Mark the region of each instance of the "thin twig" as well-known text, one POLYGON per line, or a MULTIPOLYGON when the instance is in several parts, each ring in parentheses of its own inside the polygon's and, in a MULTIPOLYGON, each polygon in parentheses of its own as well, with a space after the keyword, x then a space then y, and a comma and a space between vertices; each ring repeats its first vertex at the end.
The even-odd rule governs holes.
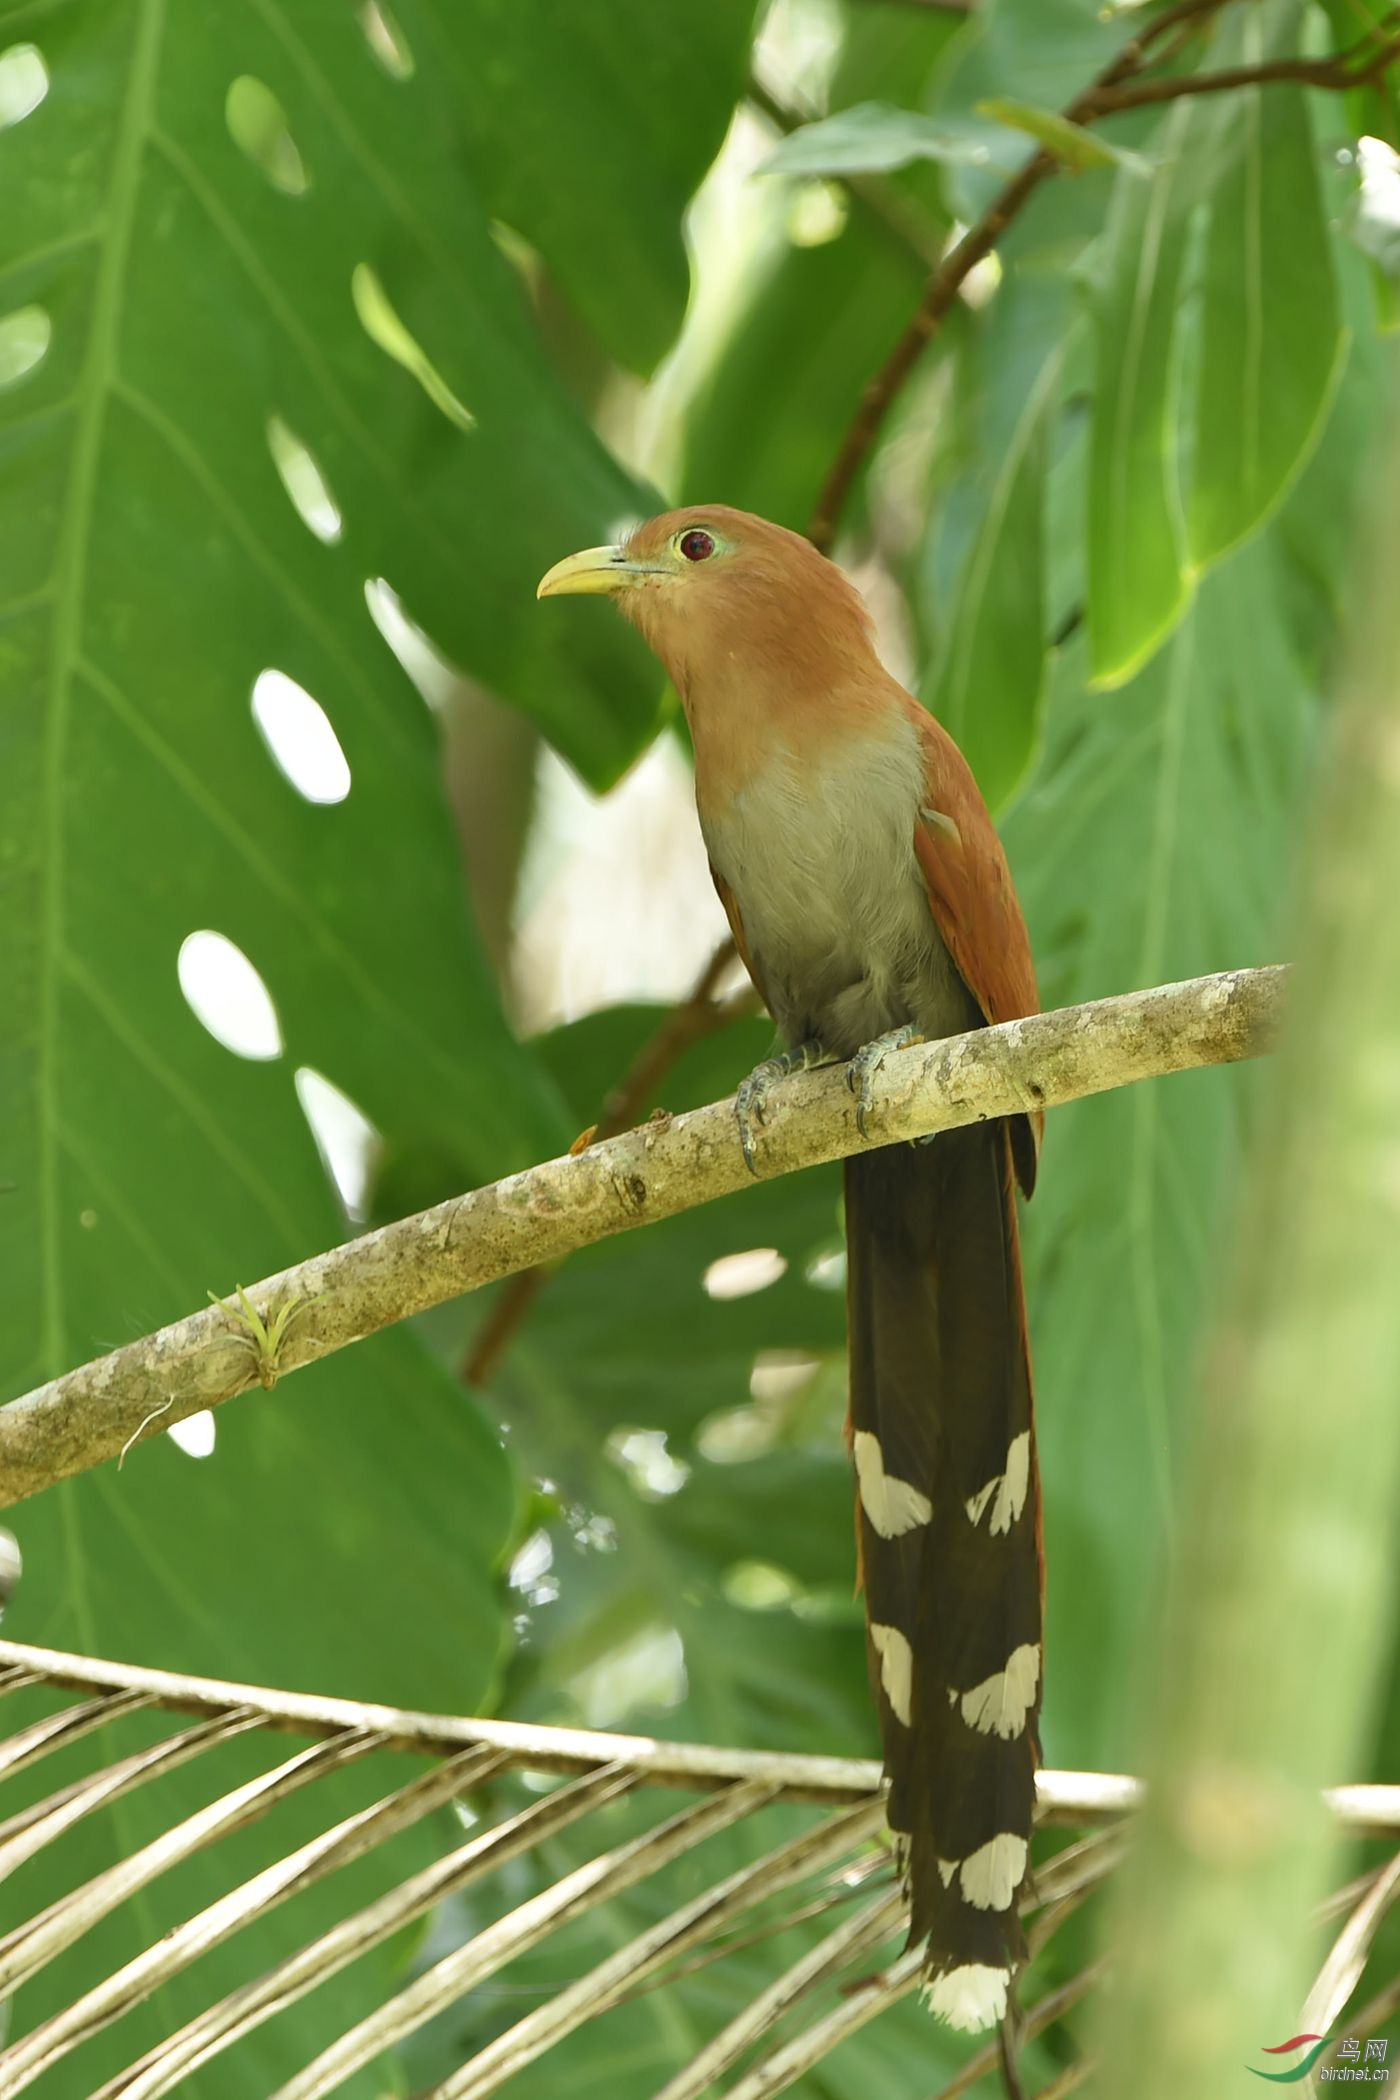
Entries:
POLYGON ((1079 122, 1183 98, 1277 84, 1295 84, 1343 92, 1373 82, 1400 58, 1400 34, 1392 38, 1363 66, 1350 64, 1351 53, 1329 60, 1281 59, 1252 66, 1149 79, 1097 90, 1086 98, 1087 110, 1079 122))
MULTIPOLYGON (((972 270, 992 252, 1010 225, 1042 183, 1065 165, 1055 153, 1043 148, 1032 155, 1000 191, 982 217, 950 251, 931 278, 920 305, 883 364, 866 387, 827 476, 808 524, 808 536, 823 550, 829 548, 846 499, 887 416, 927 344, 938 331, 972 270)), ((1068 122, 1084 126, 1107 114, 1187 96, 1287 81, 1343 91, 1375 79, 1400 55, 1400 37, 1390 39, 1364 66, 1353 65, 1354 51, 1332 61, 1284 60, 1218 72, 1165 76, 1142 82, 1131 80, 1154 49, 1170 38, 1162 57, 1175 55, 1187 37, 1231 0, 1186 0, 1146 23, 1098 78, 1062 111, 1068 122)))
MULTIPOLYGON (((920 305, 883 364, 866 387, 824 483, 807 528, 808 537, 823 551, 830 547, 845 500, 890 410, 927 344, 938 331, 972 270, 991 253, 1009 226, 1042 183, 1064 165, 1058 157, 1043 148, 1034 153, 1001 189, 981 218, 949 252, 931 278, 920 305)), ((1219 11, 1229 0, 1185 0, 1142 26, 1113 61, 1063 113, 1077 124, 1091 119, 1090 97, 1112 89, 1139 69, 1151 49, 1179 27, 1219 11)))
MULTIPOLYGON (((631 1127, 655 1100, 656 1090, 684 1053, 747 1009, 745 999, 719 1004, 714 994, 738 952, 731 937, 718 944, 686 998, 668 1012, 602 1105, 597 1123, 587 1135, 590 1143, 608 1139, 631 1127)), ((552 1265, 537 1264, 512 1277, 495 1301, 461 1368, 462 1381, 477 1388, 488 1384, 508 1346, 515 1337, 552 1271, 552 1265)))
POLYGON ((997 2033, 998 2066, 1006 2100, 1026 2100, 1025 2089, 1020 2077, 1017 2055, 1024 2033, 1023 2025, 1013 2003, 1000 2024, 997 2033))
MULTIPOLYGON (((245 1296, 264 1319, 295 1295, 305 1308, 279 1348, 279 1376, 464 1293, 626 1230, 667 1218, 750 1185, 730 1099, 634 1130, 375 1230, 250 1287, 245 1296)), ((1044 1109, 1136 1080, 1257 1055, 1271 1042, 1288 973, 1276 968, 1225 973, 1019 1020, 889 1054, 874 1079, 866 1138, 857 1127, 855 1098, 841 1069, 812 1069, 775 1088, 764 1123, 757 1167, 764 1178, 964 1124, 1044 1109)), ((65 1375, 0 1409, 0 1501, 13 1502, 115 1456, 136 1430, 143 1437, 244 1392, 258 1375, 222 1309, 211 1306, 65 1375), (159 1422, 141 1427, 155 1404, 170 1396, 173 1404, 159 1422)))
POLYGON ((846 432, 807 525, 807 537, 822 551, 829 551, 844 502, 894 402, 927 344, 933 339, 973 268, 986 257, 1041 182, 1060 166, 1056 158, 1041 150, 1005 185, 980 221, 954 246, 931 279, 922 302, 885 361, 864 390, 856 413, 846 432))
POLYGON ((1097 2058, 1085 2058, 1069 2065, 1036 2096, 1036 2100, 1069 2100, 1069 2096, 1078 2090, 1097 2069, 1097 2058))

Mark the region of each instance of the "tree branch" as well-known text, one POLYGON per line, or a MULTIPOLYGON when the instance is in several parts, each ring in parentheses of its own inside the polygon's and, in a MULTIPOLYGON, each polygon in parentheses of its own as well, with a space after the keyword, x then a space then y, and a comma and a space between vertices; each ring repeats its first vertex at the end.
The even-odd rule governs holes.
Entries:
POLYGON ((1364 65, 1352 64, 1353 53, 1328 60, 1282 59, 1251 66, 1157 78, 1094 90, 1084 99, 1090 116, 1097 118, 1189 96, 1198 96, 1246 88, 1288 83, 1344 92, 1374 81, 1400 58, 1400 34, 1383 44, 1364 65))
MULTIPOLYGON (((883 364, 868 383, 822 487, 807 527, 808 537, 823 551, 829 550, 843 506, 887 416, 927 344, 935 337, 970 273, 992 251, 1041 184, 1064 167, 1062 159, 1043 148, 1032 155, 1000 191, 982 217, 949 252, 930 279, 923 300, 883 364)), ((1172 37, 1163 57, 1172 56, 1196 27, 1230 0, 1184 0, 1147 23, 1105 71, 1062 112, 1068 121, 1084 127, 1106 115, 1182 97, 1287 81, 1343 91, 1376 79, 1400 56, 1400 36, 1389 39, 1364 65, 1354 64, 1355 51, 1329 61, 1280 60, 1253 67, 1134 80, 1150 52, 1172 37)))
MULTIPOLYGON (((667 1012, 626 1073, 602 1103, 598 1123, 585 1135, 588 1143, 619 1135, 647 1111, 664 1079, 682 1055, 749 1007, 747 996, 721 1004, 714 995, 738 952, 731 937, 719 943, 687 997, 667 1012)), ((486 1385, 552 1272, 548 1265, 536 1264, 516 1274, 492 1307, 461 1368, 462 1382, 476 1387, 486 1385)))
MULTIPOLYGON (((12 1503, 119 1454, 173 1424, 459 1295, 638 1225, 669 1217, 749 1185, 731 1103, 723 1101, 642 1127, 441 1204, 313 1258, 48 1383, 0 1410, 0 1503, 12 1503)), ((861 1139, 844 1073, 830 1068, 797 1075, 775 1093, 759 1160, 765 1177, 968 1123, 1048 1107, 1145 1078, 1255 1055, 1269 1047, 1287 972, 1268 968, 1223 973, 1044 1014, 891 1054, 876 1077, 870 1139, 861 1139)))

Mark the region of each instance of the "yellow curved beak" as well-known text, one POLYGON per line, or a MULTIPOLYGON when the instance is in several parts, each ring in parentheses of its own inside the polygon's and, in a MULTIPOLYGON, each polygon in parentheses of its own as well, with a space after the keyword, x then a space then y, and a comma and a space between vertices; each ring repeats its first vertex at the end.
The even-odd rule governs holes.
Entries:
POLYGON ((655 566, 631 561, 622 546, 606 545, 584 550, 566 557, 548 570, 537 586, 537 599, 564 594, 606 594, 630 587, 643 577, 658 572, 655 566))

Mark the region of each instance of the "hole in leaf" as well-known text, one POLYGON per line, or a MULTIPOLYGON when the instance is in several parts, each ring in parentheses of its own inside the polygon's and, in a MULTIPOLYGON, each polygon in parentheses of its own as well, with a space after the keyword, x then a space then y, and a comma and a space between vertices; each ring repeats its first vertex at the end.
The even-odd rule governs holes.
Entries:
POLYGON ((397 20, 382 0, 366 0, 359 12, 360 24, 372 55, 390 78, 400 83, 413 78, 415 63, 411 49, 397 20))
POLYGON ((774 1248, 756 1248, 724 1256, 711 1263, 704 1273, 703 1283, 708 1296, 720 1300, 735 1299, 751 1295, 770 1287, 782 1277, 788 1266, 786 1258, 774 1248))
POLYGON ((37 368, 47 353, 50 344, 52 331, 49 315, 42 306, 30 305, 13 311, 0 320, 0 391, 17 384, 37 368))
POLYGON ((274 188, 289 196, 305 195, 311 180, 280 100, 266 84, 253 76, 241 75, 231 83, 225 100, 225 120, 232 140, 274 188))
POLYGON ((383 578, 369 578, 364 587, 366 604, 376 627, 427 704, 436 714, 445 706, 451 690, 459 683, 460 675, 436 647, 429 636, 406 614, 399 596, 383 578))
POLYGON ((395 311, 375 271, 366 263, 359 263, 352 272, 351 289, 356 315, 369 338, 388 356, 410 373, 440 412, 457 427, 467 432, 475 427, 476 419, 457 397, 395 311))
POLYGON ((315 1069, 301 1066, 295 1073, 295 1090, 326 1171, 350 1219, 361 1222, 367 1214, 369 1185, 380 1145, 380 1135, 353 1100, 315 1069))
POLYGON ((0 132, 19 123, 41 105, 49 91, 49 73, 41 52, 31 43, 13 45, 0 54, 0 132))
POLYGON ((205 1410, 193 1414, 171 1427, 167 1433, 172 1441, 189 1456, 196 1459, 208 1458, 213 1453, 216 1443, 216 1423, 212 1411, 205 1410))
POLYGON ((288 496, 302 521, 315 536, 325 544, 334 544, 342 537, 342 514, 318 464, 306 446, 278 415, 268 418, 267 437, 271 457, 288 496))
POLYGON ((315 804, 335 804, 347 799, 353 777, 332 723, 319 703, 283 671, 268 668, 259 674, 252 687, 251 712, 274 761, 291 785, 307 800, 315 804))
POLYGON ((180 988, 192 1012, 213 1038, 234 1054, 251 1060, 268 1061, 281 1055, 283 1043, 275 1006, 261 976, 243 952, 226 936, 206 929, 191 933, 181 945, 177 965, 180 988))

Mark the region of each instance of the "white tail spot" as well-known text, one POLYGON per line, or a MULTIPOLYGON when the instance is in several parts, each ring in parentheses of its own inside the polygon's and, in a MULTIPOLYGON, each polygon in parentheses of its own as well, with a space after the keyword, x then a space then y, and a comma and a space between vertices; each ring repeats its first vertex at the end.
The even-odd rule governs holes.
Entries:
POLYGON ((1023 1432, 1012 1440, 1008 1450, 1005 1473, 992 1478, 966 1504, 967 1516, 977 1526, 990 1503, 991 1507, 990 1533, 994 1535, 1009 1532, 1011 1525, 1022 1515, 1028 1491, 1030 1468, 1030 1432, 1023 1432))
POLYGON ((911 1726, 911 1710, 913 1659, 910 1643, 896 1627, 872 1622, 869 1629, 872 1642, 880 1658, 881 1682, 891 1707, 899 1721, 906 1727, 911 1726))
POLYGON ((892 1539, 928 1523, 932 1516, 932 1505, 929 1499, 910 1484, 887 1474, 878 1438, 868 1431, 857 1431, 852 1442, 861 1502, 874 1529, 881 1538, 892 1539))
POLYGON ((1024 1730, 1027 1715, 1035 1697, 1040 1672, 1040 1649, 1038 1644, 1023 1644, 1013 1651, 1003 1671, 994 1674, 961 1696, 961 1716, 969 1726, 981 1733, 993 1733, 1007 1741, 1024 1730))
POLYGON ((928 1980, 922 1986, 922 1996, 929 2010, 955 2030, 975 2032, 998 2024, 1005 2016, 1010 1973, 1007 1969, 969 1963, 928 1980))
POLYGON ((1025 1873, 1028 1850, 1027 1839, 1010 1833, 1000 1833, 960 1862, 960 1888, 965 1901, 975 1909, 1000 1911, 1008 1909, 1025 1873))

